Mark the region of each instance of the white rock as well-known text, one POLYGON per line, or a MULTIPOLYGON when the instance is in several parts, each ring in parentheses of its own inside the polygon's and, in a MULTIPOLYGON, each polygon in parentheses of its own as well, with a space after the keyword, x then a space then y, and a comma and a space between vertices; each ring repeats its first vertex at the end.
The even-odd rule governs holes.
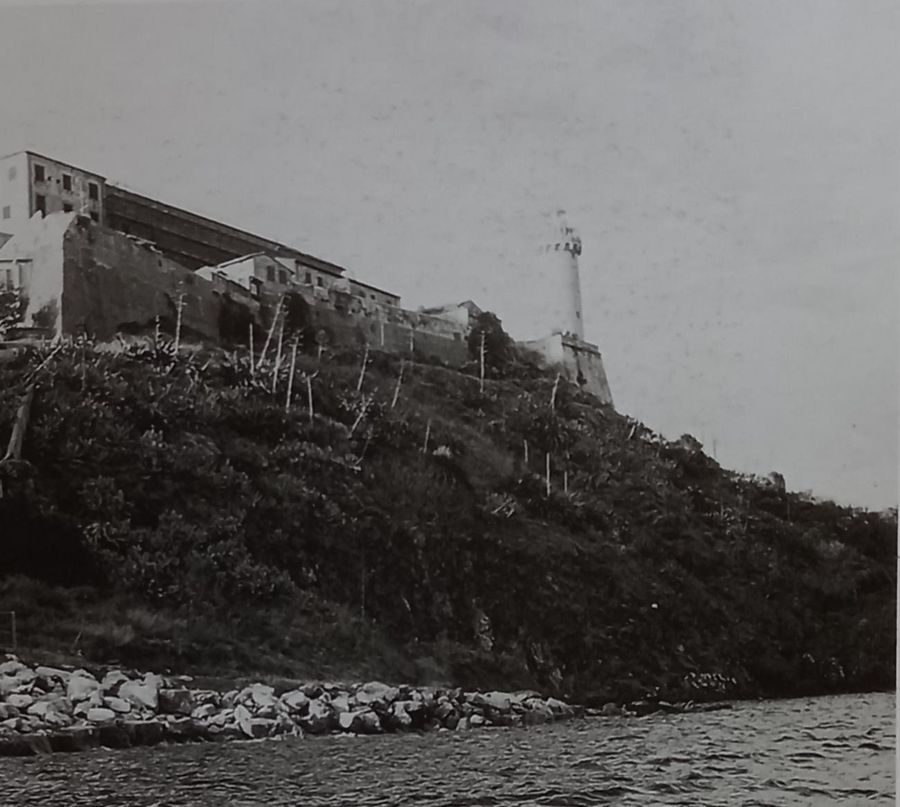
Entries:
POLYGON ((127 701, 118 697, 105 697, 103 700, 105 707, 112 710, 117 713, 121 714, 125 714, 131 711, 131 704, 127 701))
POLYGON ((118 697, 139 708, 155 711, 158 707, 159 700, 158 693, 158 682, 155 677, 149 680, 145 678, 144 682, 136 681, 126 681, 119 686, 118 697))
POLYGON ((114 670, 106 673, 101 682, 101 688, 105 694, 115 694, 120 686, 126 682, 130 681, 129 677, 120 670, 114 670))
POLYGON ((331 698, 330 703, 332 709, 335 713, 339 714, 350 711, 351 708, 350 703, 350 696, 346 693, 341 693, 331 698))
POLYGON ((27 666, 14 657, 0 663, 0 675, 14 676, 20 671, 28 669, 27 666))
POLYGON ((486 721, 485 717, 477 713, 472 715, 468 719, 468 726, 472 728, 477 728, 485 725, 486 721))
POLYGON ((69 680, 67 686, 67 697, 73 702, 77 702, 85 700, 95 693, 100 691, 101 685, 95 678, 75 673, 69 680))
POLYGON ((25 694, 19 694, 15 693, 7 696, 5 701, 8 705, 16 707, 17 709, 26 710, 34 703, 34 699, 32 696, 25 694))
POLYGON ((405 703, 407 702, 398 702, 393 704, 391 711, 392 718, 396 725, 402 728, 407 728, 413 723, 412 718, 406 708, 405 703))
POLYGON ((475 693, 468 701, 477 706, 484 706, 492 708, 502 712, 510 711, 511 705, 511 699, 508 694, 500 692, 493 691, 484 693, 475 693))
POLYGON ((46 666, 37 666, 35 670, 36 675, 43 678, 61 681, 63 684, 67 684, 69 680, 72 676, 71 672, 62 669, 46 666))
POLYGON ((234 721, 243 733, 251 737, 253 736, 252 722, 253 718, 249 710, 244 706, 240 704, 234 708, 234 721))
POLYGON ((91 722, 106 722, 114 719, 116 715, 111 709, 99 707, 93 707, 87 711, 87 720, 91 722))
POLYGON ((282 695, 280 699, 283 704, 287 707, 289 711, 297 713, 301 712, 308 707, 310 700, 301 690, 293 690, 282 695))
POLYGON ((373 681, 365 684, 354 692, 354 699, 358 705, 369 705, 375 703, 389 704, 394 701, 399 697, 399 691, 396 687, 392 687, 377 681, 373 681))
MULTIPOLYGON (((217 707, 212 704, 201 704, 192 711, 191 716, 192 718, 200 720, 206 720, 217 714, 217 707)), ((224 725, 224 718, 222 722, 224 725)))
POLYGON ((379 718, 376 713, 369 709, 362 709, 351 712, 344 712, 339 715, 339 725, 342 730, 354 733, 365 734, 369 734, 378 733, 382 730, 379 718))

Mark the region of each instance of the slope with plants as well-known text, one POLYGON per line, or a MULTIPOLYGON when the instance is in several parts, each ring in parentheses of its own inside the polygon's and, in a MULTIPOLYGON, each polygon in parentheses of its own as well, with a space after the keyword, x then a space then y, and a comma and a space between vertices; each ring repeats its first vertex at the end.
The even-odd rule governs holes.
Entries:
POLYGON ((472 365, 460 373, 418 356, 414 362, 364 349, 292 354, 290 332, 278 351, 181 350, 158 338, 112 351, 81 343, 24 354, 0 366, 0 438, 5 446, 29 381, 36 385, 20 459, 2 463, 0 610, 18 610, 21 644, 33 653, 73 654, 201 672, 385 677, 450 681, 467 686, 530 687, 591 702, 640 698, 809 694, 893 686, 896 512, 878 514, 819 501, 722 469, 690 438, 670 443, 521 356, 489 314, 472 334, 472 365))

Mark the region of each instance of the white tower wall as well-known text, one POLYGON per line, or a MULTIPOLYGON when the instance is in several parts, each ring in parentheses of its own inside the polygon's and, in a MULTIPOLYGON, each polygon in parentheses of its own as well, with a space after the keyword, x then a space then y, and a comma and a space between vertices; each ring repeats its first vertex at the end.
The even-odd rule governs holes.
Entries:
POLYGON ((583 315, 579 273, 578 258, 582 250, 581 240, 571 227, 567 225, 563 210, 557 213, 558 227, 558 236, 555 242, 545 245, 543 251, 544 259, 548 266, 548 278, 555 292, 550 297, 553 308, 551 321, 554 332, 567 333, 572 334, 580 340, 584 339, 583 315))

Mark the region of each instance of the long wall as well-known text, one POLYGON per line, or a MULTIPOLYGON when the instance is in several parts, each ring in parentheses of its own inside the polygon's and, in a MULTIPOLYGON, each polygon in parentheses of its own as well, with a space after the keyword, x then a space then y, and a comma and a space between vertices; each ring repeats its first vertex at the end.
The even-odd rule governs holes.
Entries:
MULTIPOLYGON (((282 289, 264 289, 257 297, 238 283, 216 274, 207 279, 176 262, 147 243, 72 214, 55 214, 31 220, 27 229, 0 250, 0 264, 22 272, 31 300, 23 325, 42 324, 55 333, 91 335, 101 341, 113 338, 118 333, 148 332, 158 316, 164 329, 172 331, 180 300, 183 337, 219 342, 231 340, 244 342, 250 321, 255 322, 259 335, 271 322, 282 289), (32 320, 43 311, 43 319, 39 324, 32 320), (234 322, 246 322, 235 333, 234 322)), ((437 359, 456 366, 468 360, 465 336, 458 323, 380 304, 339 289, 314 289, 299 285, 295 288, 308 301, 315 329, 323 331, 329 344, 335 347, 368 344, 375 349, 437 359)))

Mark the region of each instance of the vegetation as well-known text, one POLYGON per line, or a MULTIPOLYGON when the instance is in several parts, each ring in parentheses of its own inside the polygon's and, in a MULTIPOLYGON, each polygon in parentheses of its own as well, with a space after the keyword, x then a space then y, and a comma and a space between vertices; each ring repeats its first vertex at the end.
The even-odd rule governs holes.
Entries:
MULTIPOLYGON (((476 361, 469 375, 372 351, 319 352, 313 342, 293 361, 235 353, 175 350, 157 339, 110 353, 81 342, 0 364, 0 445, 6 446, 30 380, 37 383, 20 459, 0 463, 3 552, 0 556, 0 609, 20 614, 20 642, 30 653, 69 653, 191 671, 348 676, 367 674, 485 686, 531 686, 592 702, 645 696, 696 697, 685 676, 706 673, 733 680, 728 695, 780 695, 891 687, 895 676, 896 512, 875 514, 786 491, 778 479, 751 478, 724 470, 690 437, 671 443, 552 374, 532 366, 485 320, 487 379, 482 393, 476 361)), ((291 331, 303 332, 305 316, 297 309, 291 331)))

